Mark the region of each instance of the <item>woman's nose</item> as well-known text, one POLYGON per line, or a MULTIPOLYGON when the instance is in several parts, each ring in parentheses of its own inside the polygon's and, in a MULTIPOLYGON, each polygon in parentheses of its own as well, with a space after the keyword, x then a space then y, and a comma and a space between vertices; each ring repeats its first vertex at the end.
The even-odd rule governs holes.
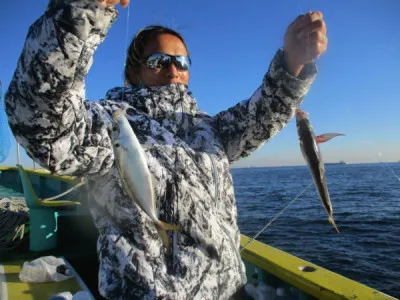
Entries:
POLYGON ((179 75, 179 70, 177 68, 174 63, 171 63, 169 67, 167 69, 167 76, 171 78, 177 78, 179 75))

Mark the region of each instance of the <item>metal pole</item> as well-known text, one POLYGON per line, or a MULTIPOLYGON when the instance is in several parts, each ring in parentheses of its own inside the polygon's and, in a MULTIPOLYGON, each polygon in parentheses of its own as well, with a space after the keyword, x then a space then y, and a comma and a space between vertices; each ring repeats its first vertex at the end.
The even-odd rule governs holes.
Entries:
POLYGON ((17 163, 20 164, 20 156, 19 145, 17 142, 17 163))

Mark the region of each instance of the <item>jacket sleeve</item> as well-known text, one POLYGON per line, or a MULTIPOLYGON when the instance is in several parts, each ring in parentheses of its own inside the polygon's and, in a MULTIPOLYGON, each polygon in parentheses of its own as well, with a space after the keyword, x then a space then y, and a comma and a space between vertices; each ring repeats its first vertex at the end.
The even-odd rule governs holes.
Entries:
POLYGON ((108 170, 113 163, 113 154, 109 131, 110 120, 104 110, 98 103, 85 101, 85 85, 84 80, 91 66, 94 52, 99 44, 103 41, 108 30, 117 17, 116 9, 107 9, 94 0, 51 0, 45 14, 30 27, 22 53, 5 98, 7 116, 11 129, 17 140, 25 149, 28 155, 44 167, 55 173, 77 175, 88 173, 102 173, 108 170))
POLYGON ((249 155, 260 147, 267 141, 281 130, 290 121, 294 114, 296 108, 300 105, 316 76, 316 67, 314 63, 305 66, 300 76, 296 78, 287 73, 283 65, 283 50, 279 49, 273 59, 268 71, 263 80, 262 84, 249 99, 241 102, 225 111, 221 112, 214 117, 214 123, 218 132, 228 158, 231 163, 249 155))

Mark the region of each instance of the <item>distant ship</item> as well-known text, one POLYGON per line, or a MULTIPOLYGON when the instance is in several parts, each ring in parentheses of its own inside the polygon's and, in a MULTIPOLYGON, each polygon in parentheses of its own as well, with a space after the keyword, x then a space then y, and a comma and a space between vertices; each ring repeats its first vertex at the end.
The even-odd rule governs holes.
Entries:
POLYGON ((346 162, 342 160, 343 161, 341 161, 337 163, 325 163, 325 165, 343 165, 348 164, 346 162))

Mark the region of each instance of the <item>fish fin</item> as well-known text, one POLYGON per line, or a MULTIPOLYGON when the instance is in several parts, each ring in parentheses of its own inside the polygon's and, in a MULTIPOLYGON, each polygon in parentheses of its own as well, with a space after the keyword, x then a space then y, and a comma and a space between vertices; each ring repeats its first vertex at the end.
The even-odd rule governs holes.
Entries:
POLYGON ((330 224, 334 227, 338 234, 340 234, 339 230, 338 229, 332 216, 329 216, 328 219, 330 224))
POLYGON ((158 233, 161 238, 163 245, 168 251, 171 249, 171 245, 169 237, 166 230, 163 229, 160 225, 156 224, 156 228, 158 233))
POLYGON ((157 180, 154 176, 154 175, 151 174, 151 179, 153 187, 153 190, 157 185, 157 180))
MULTIPOLYGON (((155 177, 151 173, 150 179, 151 177, 152 187, 152 188, 155 193, 155 188, 157 185, 157 181, 155 177)), ((155 213, 158 219, 159 215, 159 203, 158 200, 155 204, 155 213)))
POLYGON ((337 136, 344 136, 344 134, 336 133, 325 133, 327 134, 323 134, 316 136, 315 140, 316 139, 317 144, 325 142, 337 136))
POLYGON ((152 149, 153 146, 152 145, 142 144, 141 143, 141 147, 144 149, 148 150, 152 149))

